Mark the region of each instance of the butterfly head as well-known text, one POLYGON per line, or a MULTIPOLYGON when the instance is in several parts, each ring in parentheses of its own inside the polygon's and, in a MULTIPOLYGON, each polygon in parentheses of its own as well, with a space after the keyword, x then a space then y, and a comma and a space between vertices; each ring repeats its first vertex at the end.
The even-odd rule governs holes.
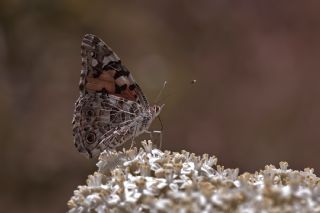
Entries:
POLYGON ((164 104, 160 106, 159 105, 155 105, 150 108, 151 113, 152 117, 152 118, 156 118, 158 115, 159 117, 159 115, 161 111, 164 106, 164 104))

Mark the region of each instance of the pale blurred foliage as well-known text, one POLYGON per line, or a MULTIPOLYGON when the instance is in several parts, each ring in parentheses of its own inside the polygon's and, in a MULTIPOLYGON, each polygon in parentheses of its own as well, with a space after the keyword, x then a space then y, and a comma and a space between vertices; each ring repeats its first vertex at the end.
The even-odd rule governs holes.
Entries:
MULTIPOLYGON (((161 115, 164 126, 164 148, 174 150, 186 149, 196 153, 207 153, 216 155, 222 164, 230 168, 240 167, 240 172, 257 170, 267 164, 287 160, 294 170, 314 166, 316 173, 320 169, 318 154, 319 150, 320 96, 320 28, 319 1, 267 1, 263 3, 254 1, 219 1, 205 0, 192 2, 188 1, 91 1, 1 0, 0 5, 0 121, 2 172, 0 205, 12 212, 58 212, 66 210, 66 202, 77 185, 82 184, 88 174, 94 170, 95 161, 90 161, 79 155, 74 147, 71 132, 71 122, 74 102, 79 94, 77 88, 80 70, 80 42, 84 33, 94 33, 106 41, 117 53, 132 72, 152 103, 165 80, 169 82, 162 99, 166 105, 161 115), (197 79, 197 84, 189 85, 192 79, 197 79)), ((159 129, 157 120, 154 128, 159 129)))

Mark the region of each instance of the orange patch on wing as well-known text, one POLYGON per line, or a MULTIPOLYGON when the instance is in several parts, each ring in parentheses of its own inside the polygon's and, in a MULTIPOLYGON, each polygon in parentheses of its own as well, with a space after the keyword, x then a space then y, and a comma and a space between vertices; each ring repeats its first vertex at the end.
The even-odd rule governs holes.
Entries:
POLYGON ((103 71, 99 77, 99 79, 103 80, 104 81, 114 81, 113 75, 114 77, 115 72, 114 70, 110 70, 108 71, 103 71))
POLYGON ((111 94, 115 93, 115 85, 114 81, 104 80, 99 78, 87 77, 86 89, 96 91, 101 91, 102 89, 106 89, 108 93, 112 93, 111 94))
POLYGON ((135 101, 136 101, 136 93, 133 91, 131 91, 128 89, 124 90, 120 93, 122 94, 117 94, 115 95, 126 99, 128 100, 135 101))
POLYGON ((135 91, 129 89, 130 81, 126 78, 122 76, 123 77, 119 77, 115 82, 114 77, 113 77, 116 71, 112 70, 107 70, 109 71, 103 71, 98 78, 94 78, 92 73, 91 73, 86 77, 87 82, 85 86, 87 90, 96 91, 100 91, 104 89, 110 94, 111 94, 127 99, 127 100, 136 101, 137 97, 137 95, 135 91), (115 87, 115 83, 119 86, 127 84, 127 88, 119 93, 121 94, 116 94, 115 87))

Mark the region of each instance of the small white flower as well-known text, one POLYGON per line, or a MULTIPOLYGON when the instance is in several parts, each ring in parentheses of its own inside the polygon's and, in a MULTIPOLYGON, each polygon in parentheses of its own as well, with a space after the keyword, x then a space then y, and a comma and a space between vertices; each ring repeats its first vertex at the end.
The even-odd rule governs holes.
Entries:
POLYGON ((313 169, 307 168, 303 171, 296 171, 288 168, 288 163, 280 161, 280 168, 270 165, 266 166, 264 170, 253 174, 245 173, 239 176, 239 169, 227 169, 217 164, 217 157, 205 155, 201 157, 183 150, 181 153, 157 150, 152 148, 152 143, 144 141, 143 146, 138 152, 136 148, 119 152, 103 152, 97 164, 98 172, 88 176, 87 185, 78 187, 74 192, 74 196, 68 201, 69 213, 84 212, 159 212, 248 212, 300 212, 303 208, 303 212, 320 212, 320 178, 315 175, 313 169))

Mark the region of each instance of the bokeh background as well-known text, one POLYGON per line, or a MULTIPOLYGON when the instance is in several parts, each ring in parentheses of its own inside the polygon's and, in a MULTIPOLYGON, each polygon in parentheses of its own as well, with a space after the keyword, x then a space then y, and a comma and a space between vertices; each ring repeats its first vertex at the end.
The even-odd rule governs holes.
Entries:
MULTIPOLYGON (((320 122, 320 1, 227 1, 202 0, 198 1, 124 1, 28 0, 0 0, 0 98, 1 174, 0 207, 8 212, 63 212, 67 210, 67 202, 77 185, 85 183, 86 176, 94 171, 96 160, 87 160, 74 149, 71 125, 74 103, 78 96, 78 85, 80 70, 80 44, 84 33, 93 33, 105 40, 118 54, 144 90, 152 104, 164 81, 169 82, 161 99, 166 105, 161 115, 163 126, 163 148, 175 151, 185 149, 199 154, 208 153, 218 156, 219 163, 227 167, 240 168, 241 172, 258 170, 271 163, 276 164, 283 159, 294 169, 313 167, 319 175, 320 122), (196 78, 197 84, 189 84, 196 78)), ((153 129, 159 128, 159 122, 155 120, 153 129)))

